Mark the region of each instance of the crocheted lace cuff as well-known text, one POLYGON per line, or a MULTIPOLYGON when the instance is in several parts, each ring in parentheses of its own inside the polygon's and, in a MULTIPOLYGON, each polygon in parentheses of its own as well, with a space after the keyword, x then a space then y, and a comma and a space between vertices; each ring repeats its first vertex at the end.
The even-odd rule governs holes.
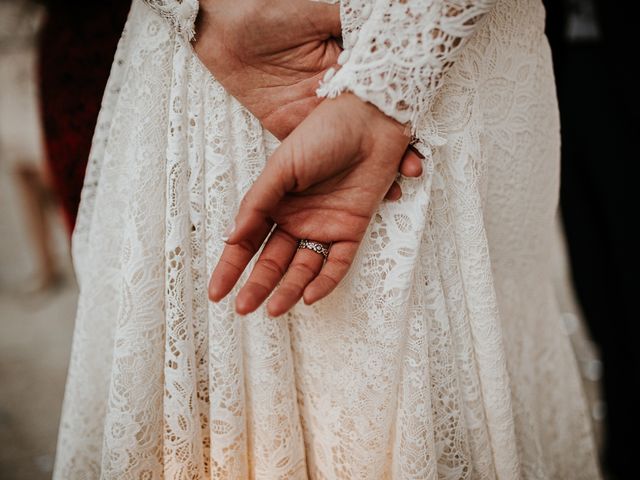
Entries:
POLYGON ((338 67, 328 70, 315 94, 321 97, 334 97, 345 91, 352 92, 363 100, 373 104, 384 113, 409 127, 415 142, 428 144, 418 148, 425 156, 430 153, 430 146, 443 145, 447 141, 438 134, 431 111, 436 95, 457 55, 465 46, 468 38, 476 31, 479 21, 495 4, 497 0, 405 0, 401 1, 377 0, 341 0, 341 16, 345 49, 338 59, 338 67))
POLYGON ((183 36, 187 41, 191 41, 195 34, 195 22, 199 8, 199 0, 144 0, 151 8, 168 21, 171 26, 178 34, 183 36))

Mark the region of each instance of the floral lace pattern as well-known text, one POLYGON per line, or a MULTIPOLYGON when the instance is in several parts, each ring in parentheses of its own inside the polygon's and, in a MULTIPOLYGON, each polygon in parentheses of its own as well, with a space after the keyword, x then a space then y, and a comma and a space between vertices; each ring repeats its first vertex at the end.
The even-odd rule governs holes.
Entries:
MULTIPOLYGON (((423 16, 415 16, 421 0, 374 2, 370 18, 401 17, 393 6, 404 4, 408 17, 440 23, 443 34, 467 37, 433 96, 425 92, 433 125, 417 131, 421 142, 444 138, 425 160, 422 177, 400 179, 404 196, 398 201, 382 203, 372 219, 349 274, 330 296, 308 307, 301 302, 285 315, 269 319, 263 306, 245 317, 234 314, 233 299, 254 261, 231 294, 217 304, 207 301, 207 280, 223 246, 221 236, 242 198, 279 142, 241 105, 229 95, 198 60, 186 38, 156 0, 134 0, 112 69, 94 139, 72 246, 80 296, 53 479, 368 479, 599 479, 595 448, 578 370, 554 295, 548 252, 552 246, 559 185, 559 123, 549 48, 544 33, 544 11, 540 0, 498 0, 467 36, 487 2, 429 2, 423 16)), ((354 21, 343 25, 345 33, 374 31, 354 21)), ((342 2, 345 15, 366 8, 363 2, 342 2)), ((368 32, 345 46, 370 45, 368 32)), ((347 62, 335 76, 365 64, 347 62)), ((430 26, 413 31, 434 32, 430 26)))
POLYGON ((187 40, 193 39, 195 32, 195 22, 199 8, 199 0, 148 0, 148 4, 160 15, 166 19, 177 34, 182 35, 187 40))
POLYGON ((495 5, 496 0, 413 0, 400 2, 387 0, 346 0, 341 3, 341 22, 349 26, 342 41, 345 49, 340 59, 341 68, 335 74, 331 72, 320 85, 317 95, 333 97, 346 90, 350 91, 378 107, 382 111, 402 123, 409 123, 413 134, 431 122, 431 105, 446 74, 485 14, 495 5))

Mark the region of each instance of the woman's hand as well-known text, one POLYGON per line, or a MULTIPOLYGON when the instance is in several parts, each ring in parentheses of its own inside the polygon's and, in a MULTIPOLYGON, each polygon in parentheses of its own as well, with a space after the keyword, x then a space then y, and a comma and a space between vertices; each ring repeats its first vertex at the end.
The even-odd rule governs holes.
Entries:
POLYGON ((334 99, 325 100, 287 137, 268 160, 264 170, 242 199, 235 221, 235 229, 229 233, 224 250, 213 272, 209 287, 210 300, 218 301, 228 294, 275 224, 275 228, 269 237, 246 283, 240 290, 236 299, 236 311, 243 315, 256 309, 283 280, 267 304, 268 314, 276 316, 288 311, 302 296, 308 305, 328 295, 347 273, 372 216, 395 178, 399 164, 410 139, 405 133, 402 125, 352 94, 344 93, 334 99), (297 249, 298 238, 305 238, 331 244, 328 259, 323 265, 323 256, 308 249, 297 249))
MULTIPOLYGON (((258 118, 263 126, 282 141, 323 99, 316 96, 315 91, 325 72, 336 63, 341 50, 338 38, 341 34, 339 6, 307 0, 234 0, 201 0, 194 46, 196 54, 226 90, 258 118)), ((415 150, 409 148, 400 165, 400 174, 416 177, 422 174, 422 162, 415 150)), ((393 200, 400 198, 401 192, 399 185, 393 182, 385 198, 393 200)))
POLYGON ((327 69, 334 65, 341 51, 338 41, 341 31, 339 7, 309 0, 201 0, 199 14, 196 24, 196 37, 194 48, 199 58, 231 95, 237 99, 260 120, 263 126, 282 141, 322 100, 315 95, 315 90, 327 69))

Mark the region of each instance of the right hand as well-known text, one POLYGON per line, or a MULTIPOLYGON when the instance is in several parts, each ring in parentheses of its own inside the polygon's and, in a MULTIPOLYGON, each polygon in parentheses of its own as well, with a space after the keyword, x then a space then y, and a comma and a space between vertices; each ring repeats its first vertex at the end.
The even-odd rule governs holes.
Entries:
POLYGON ((273 316, 284 314, 302 298, 307 305, 327 296, 342 281, 351 265, 372 217, 396 175, 398 165, 410 139, 403 131, 403 126, 370 104, 350 93, 343 93, 335 98, 325 100, 285 139, 268 160, 264 169, 244 196, 235 217, 235 229, 230 233, 223 251, 212 274, 209 286, 209 299, 219 301, 230 292, 255 254, 260 250, 260 255, 247 280, 238 293, 236 300, 236 311, 241 314, 252 312, 274 291, 267 305, 267 312, 273 316), (297 241, 300 237, 331 244, 326 263, 321 255, 308 249, 297 250, 297 241))
MULTIPOLYGON (((195 52, 221 85, 260 120, 261 125, 282 141, 325 99, 316 96, 315 91, 326 71, 336 64, 341 50, 339 39, 341 32, 339 6, 307 0, 270 0, 266 6, 265 0, 200 0, 200 10, 196 25, 195 52)), ((400 164, 399 171, 402 175, 416 177, 422 174, 422 161, 416 150, 408 148, 400 164)), ((385 198, 396 201, 402 195, 398 182, 393 182, 385 198)))

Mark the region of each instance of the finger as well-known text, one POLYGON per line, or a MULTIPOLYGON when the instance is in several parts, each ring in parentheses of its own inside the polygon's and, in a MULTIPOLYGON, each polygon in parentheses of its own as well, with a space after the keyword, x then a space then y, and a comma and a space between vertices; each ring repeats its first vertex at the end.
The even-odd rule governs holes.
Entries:
POLYGON ((390 187, 385 195, 384 199, 392 201, 395 201, 401 198, 402 194, 402 191, 400 186, 395 180, 390 187))
POLYGON ((405 152, 400 164, 399 169, 400 173, 405 176, 410 177, 417 177, 421 175, 423 170, 422 165, 423 158, 411 145, 405 152))
POLYGON ((271 229, 273 222, 262 224, 262 230, 258 231, 256 236, 247 240, 234 245, 226 244, 210 278, 208 289, 209 300, 216 302, 219 301, 228 294, 241 276, 247 265, 262 245, 262 238, 266 237, 271 229))
POLYGON ((324 257, 320 254, 305 248, 298 249, 286 273, 282 282, 270 299, 267 308, 269 315, 273 316, 277 316, 286 312, 297 303, 302 296, 305 288, 316 276, 320 271, 324 262, 324 257))
POLYGON ((273 290, 285 274, 290 263, 296 252, 297 246, 297 239, 277 227, 271 234, 246 282, 238 293, 235 304, 237 313, 244 315, 257 309, 273 290))
POLYGON ((265 225, 272 225, 271 215, 275 208, 286 192, 294 188, 296 181, 295 175, 287 172, 288 168, 286 160, 290 148, 287 143, 282 143, 267 161, 263 170, 241 200, 240 205, 230 232, 225 242, 229 244, 237 244, 241 242, 263 242, 265 237, 265 225))
POLYGON ((309 305, 326 296, 336 287, 346 274, 355 257, 360 242, 350 241, 341 241, 332 244, 327 259, 320 272, 310 284, 304 289, 303 296, 305 304, 309 305))

